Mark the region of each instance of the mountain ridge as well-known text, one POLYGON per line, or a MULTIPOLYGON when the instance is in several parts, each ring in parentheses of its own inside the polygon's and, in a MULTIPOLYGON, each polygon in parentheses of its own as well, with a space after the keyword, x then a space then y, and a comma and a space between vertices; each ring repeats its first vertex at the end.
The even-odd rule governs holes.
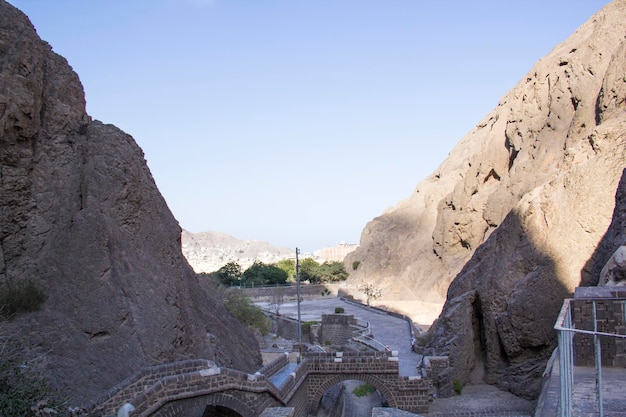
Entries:
POLYGON ((196 273, 207 273, 216 271, 229 262, 236 262, 245 270, 257 260, 267 264, 275 263, 283 259, 295 258, 295 249, 282 248, 273 246, 268 242, 253 240, 241 240, 222 232, 214 231, 206 231, 198 233, 193 233, 183 229, 181 239, 183 254, 196 273))

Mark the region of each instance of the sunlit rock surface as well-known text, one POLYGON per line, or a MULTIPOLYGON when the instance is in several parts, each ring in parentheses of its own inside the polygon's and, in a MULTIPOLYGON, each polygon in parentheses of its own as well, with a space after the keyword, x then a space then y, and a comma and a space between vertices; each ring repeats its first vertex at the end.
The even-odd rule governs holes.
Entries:
MULTIPOLYGON (((606 6, 531 69, 518 85, 500 100, 499 105, 460 141, 436 171, 418 185, 413 195, 368 224, 362 233, 360 248, 346 259, 347 266, 359 260, 358 270, 350 272, 353 282, 370 281, 382 288, 387 305, 412 300, 442 303, 448 297, 440 318, 431 331, 429 348, 434 352, 451 354, 456 379, 464 383, 475 377, 529 398, 537 394, 545 362, 555 345, 553 325, 564 297, 580 285, 596 285, 599 275, 591 273, 600 260, 597 249, 611 222, 616 192, 626 161, 626 42, 626 1, 620 0, 606 6)), ((602 257, 602 268, 609 257, 602 257)))

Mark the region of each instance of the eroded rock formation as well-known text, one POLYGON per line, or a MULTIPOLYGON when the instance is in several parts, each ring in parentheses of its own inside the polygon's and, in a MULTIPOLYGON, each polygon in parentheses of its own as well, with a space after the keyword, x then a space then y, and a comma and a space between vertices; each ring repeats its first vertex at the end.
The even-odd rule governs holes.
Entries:
POLYGON ((253 372, 261 362, 255 338, 227 313, 220 301, 202 291, 195 275, 181 254, 180 228, 160 194, 147 167, 142 151, 131 137, 113 126, 91 120, 85 111, 85 101, 81 82, 64 58, 52 52, 51 47, 40 39, 25 15, 4 1, 0 0, 0 144, 1 171, 0 286, 12 285, 29 279, 48 297, 39 312, 22 314, 3 324, 1 328, 44 359, 44 370, 50 381, 74 402, 84 405, 143 366, 191 357, 205 358, 230 367, 253 372))
POLYGON ((552 328, 563 299, 578 285, 596 285, 599 275, 591 274, 602 258, 602 268, 613 252, 596 250, 612 220, 616 190, 626 163, 626 1, 618 0, 606 6, 538 63, 528 73, 471 132, 462 139, 435 173, 419 184, 412 196, 365 226, 359 249, 345 260, 347 265, 360 260, 358 271, 351 271, 351 281, 369 280, 382 287, 388 299, 442 300, 447 297, 441 316, 430 331, 430 351, 450 355, 457 380, 464 383, 475 377, 530 398, 537 394, 539 377, 556 342, 552 328))

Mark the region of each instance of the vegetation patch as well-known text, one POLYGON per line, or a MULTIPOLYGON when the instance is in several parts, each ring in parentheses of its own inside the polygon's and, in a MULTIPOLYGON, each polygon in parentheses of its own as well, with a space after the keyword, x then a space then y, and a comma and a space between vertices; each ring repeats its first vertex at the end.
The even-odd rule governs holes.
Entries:
POLYGON ((262 335, 266 335, 269 333, 270 325, 270 320, 265 315, 260 308, 255 305, 239 290, 235 289, 225 291, 224 304, 225 306, 230 313, 242 323, 248 327, 258 329, 262 335))
POLYGON ((463 384, 458 380, 454 380, 453 383, 453 389, 457 395, 461 395, 462 393, 463 384))
POLYGON ((311 325, 314 325, 318 323, 317 321, 306 321, 301 323, 302 334, 309 334, 310 332, 311 325))
POLYGON ((354 388, 352 392, 355 396, 360 397, 368 396, 376 392, 376 388, 370 384, 368 383, 364 383, 354 388))
POLYGON ((335 307, 335 311, 334 309, 335 314, 341 314, 345 313, 345 311, 343 307, 335 307))
POLYGON ((416 342, 418 346, 426 346, 429 342, 431 338, 431 337, 430 333, 425 333, 420 335, 416 338, 416 342))
POLYGON ((6 317, 10 317, 18 313, 37 311, 46 299, 45 294, 35 286, 31 279, 14 284, 9 284, 5 285, 0 288, 0 315, 6 317))

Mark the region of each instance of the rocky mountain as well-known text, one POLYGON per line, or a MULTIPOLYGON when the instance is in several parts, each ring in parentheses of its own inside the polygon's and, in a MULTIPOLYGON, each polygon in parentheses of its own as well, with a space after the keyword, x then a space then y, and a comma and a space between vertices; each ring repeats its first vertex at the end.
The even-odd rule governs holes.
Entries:
POLYGON ((426 303, 444 303, 442 314, 430 330, 429 351, 451 356, 455 378, 461 382, 480 379, 529 398, 538 394, 540 376, 556 342, 552 328, 563 300, 576 286, 596 284, 599 272, 620 242, 619 236, 600 245, 614 216, 616 193, 626 162, 626 0, 617 0, 607 5, 535 65, 480 123, 463 138, 436 171, 420 183, 411 196, 369 223, 362 232, 360 248, 346 259, 347 266, 359 260, 358 270, 351 273, 352 282, 369 281, 382 288, 386 303, 401 305, 404 300, 420 300, 426 303))
POLYGON ((268 242, 241 240, 220 232, 210 231, 198 233, 192 233, 183 229, 181 237, 183 254, 196 273, 216 271, 229 262, 236 262, 245 270, 257 260, 267 264, 275 263, 283 259, 295 258, 295 249, 272 247, 268 242))
POLYGON ((251 372, 257 369, 261 360, 257 345, 252 335, 228 314, 221 302, 203 290, 181 252, 181 230, 155 185, 141 150, 130 136, 113 126, 93 120, 86 114, 83 89, 78 77, 64 58, 54 53, 49 45, 40 39, 27 17, 4 0, 0 0, 0 289, 5 291, 27 280, 46 296, 39 311, 21 314, 0 323, 3 339, 22 346, 23 355, 37 358, 43 375, 75 405, 84 405, 144 366, 192 357, 206 358, 227 366, 251 372))

